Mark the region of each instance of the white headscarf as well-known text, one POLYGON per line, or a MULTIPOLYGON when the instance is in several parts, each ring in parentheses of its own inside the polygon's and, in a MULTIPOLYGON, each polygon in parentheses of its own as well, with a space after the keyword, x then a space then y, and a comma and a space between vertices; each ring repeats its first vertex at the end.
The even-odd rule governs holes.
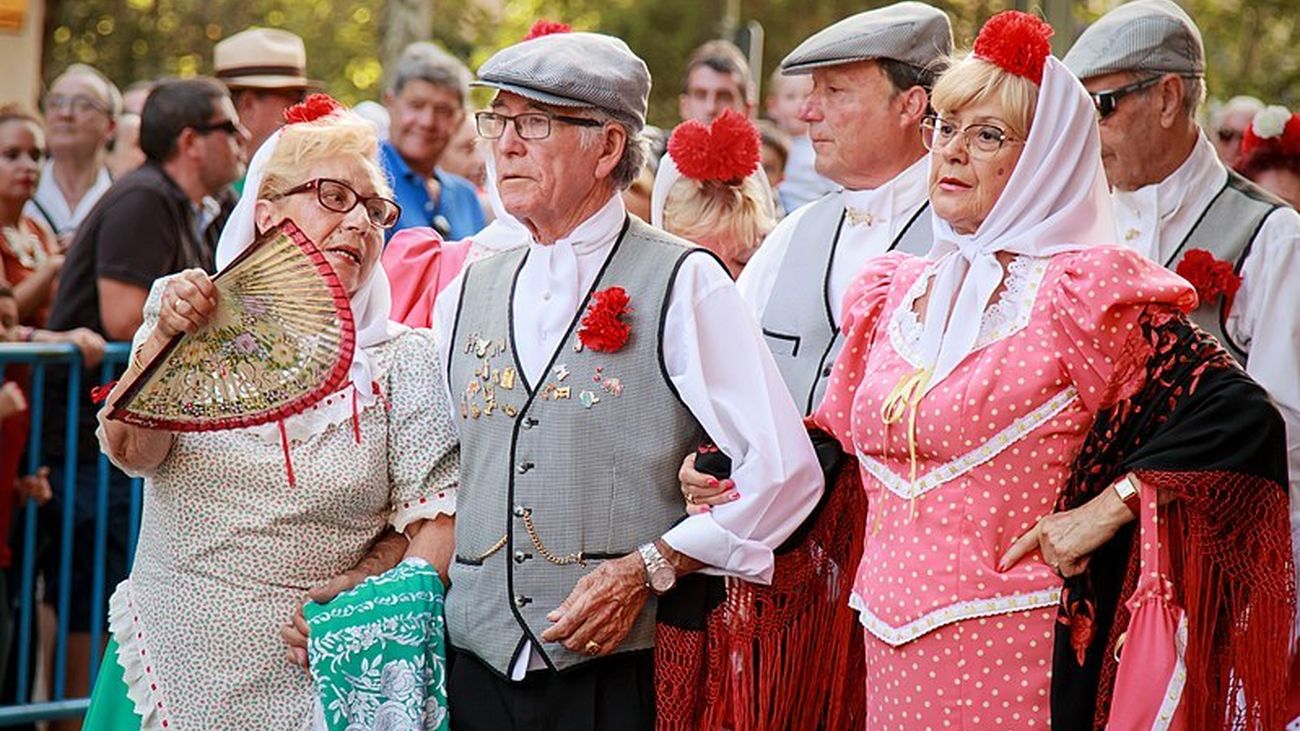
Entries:
MULTIPOLYGON (((356 330, 356 342, 349 374, 358 401, 364 406, 374 403, 377 398, 371 385, 377 379, 371 357, 365 350, 388 341, 407 328, 389 319, 391 308, 390 284, 382 266, 377 261, 369 277, 352 296, 350 302, 356 330)), ((221 233, 214 261, 219 272, 254 242, 255 236, 255 206, 264 175, 264 169, 279 142, 281 131, 276 131, 257 151, 249 166, 242 195, 221 233)), ((320 426, 325 426, 334 419, 326 418, 320 426)), ((291 420, 302 422, 302 415, 291 420)))
POLYGON ((1055 58, 1047 57, 1033 123, 1020 158, 998 201, 973 236, 957 234, 947 222, 933 215, 934 244, 928 257, 937 261, 920 347, 921 357, 931 370, 927 390, 951 373, 973 349, 979 331, 980 317, 1003 278, 1003 269, 995 254, 1002 251, 1042 258, 1114 241, 1114 227, 1107 183, 1101 161, 1099 134, 1094 106, 1082 84, 1055 58))

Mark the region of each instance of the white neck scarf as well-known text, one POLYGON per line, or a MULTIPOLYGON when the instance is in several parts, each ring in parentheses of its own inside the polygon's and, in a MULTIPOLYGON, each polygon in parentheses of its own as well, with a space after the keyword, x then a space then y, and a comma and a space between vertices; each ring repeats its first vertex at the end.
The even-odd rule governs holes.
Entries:
MULTIPOLYGON (((350 302, 356 330, 356 341, 349 373, 357 398, 361 405, 368 406, 376 401, 376 396, 371 385, 375 380, 374 366, 366 350, 389 340, 407 328, 390 320, 391 302, 390 285, 382 266, 377 261, 369 277, 352 296, 350 302)), ((280 138, 281 132, 277 131, 258 149, 249 166, 243 193, 220 236, 214 261, 219 272, 254 242, 255 236, 255 206, 262 182, 264 169, 280 138)))
POLYGON ((1101 162, 1099 135, 1094 107, 1084 88, 1060 62, 1050 56, 1046 61, 1036 111, 1024 150, 999 200, 973 235, 960 235, 936 215, 932 218, 935 241, 928 258, 936 260, 934 279, 922 333, 920 353, 930 372, 926 391, 947 376, 972 352, 978 334, 980 318, 1005 275, 996 255, 1003 251, 1042 258, 1114 241, 1114 225, 1106 179, 1101 162))

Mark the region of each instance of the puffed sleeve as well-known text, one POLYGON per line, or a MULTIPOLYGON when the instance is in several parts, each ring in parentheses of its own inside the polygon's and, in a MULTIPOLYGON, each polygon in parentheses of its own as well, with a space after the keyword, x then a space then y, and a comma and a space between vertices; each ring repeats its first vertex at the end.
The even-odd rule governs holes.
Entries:
POLYGON ((851 418, 854 395, 861 380, 868 353, 871 347, 896 273, 904 261, 914 258, 906 254, 895 252, 871 259, 847 291, 842 302, 841 328, 845 341, 836 362, 822 402, 813 416, 815 425, 838 439, 845 450, 852 452, 851 418))
POLYGON ((1168 307, 1185 314, 1196 307, 1197 297, 1194 288, 1179 276, 1127 248, 1116 246, 1099 246, 1083 251, 1060 255, 1057 265, 1060 271, 1049 294, 1053 328, 1059 360, 1089 411, 1096 411, 1112 378, 1115 365, 1127 342, 1136 332, 1139 315, 1147 307, 1168 307))
POLYGON ((439 514, 454 515, 459 471, 459 444, 444 393, 443 373, 432 333, 423 329, 414 329, 401 335, 394 344, 388 380, 388 468, 393 512, 391 522, 399 533, 415 520, 435 517, 439 514))

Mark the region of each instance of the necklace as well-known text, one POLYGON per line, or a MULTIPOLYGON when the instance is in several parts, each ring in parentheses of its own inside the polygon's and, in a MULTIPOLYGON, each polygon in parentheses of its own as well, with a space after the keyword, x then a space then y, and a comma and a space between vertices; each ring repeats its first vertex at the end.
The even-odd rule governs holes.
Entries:
POLYGON ((17 259, 20 266, 30 271, 35 270, 47 260, 48 256, 39 236, 30 231, 23 230, 14 226, 3 226, 3 236, 6 250, 17 259))

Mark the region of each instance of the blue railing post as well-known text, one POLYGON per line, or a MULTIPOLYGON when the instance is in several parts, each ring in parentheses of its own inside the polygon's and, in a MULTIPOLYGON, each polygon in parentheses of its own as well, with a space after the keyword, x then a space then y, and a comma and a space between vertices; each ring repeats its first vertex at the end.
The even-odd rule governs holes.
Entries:
MULTIPOLYGON (((34 641, 38 624, 35 598, 38 518, 36 501, 28 500, 22 522, 21 593, 18 625, 16 689, 15 705, 0 706, 0 726, 83 716, 89 704, 88 698, 66 698, 68 636, 70 596, 73 591, 91 591, 91 681, 92 685, 100 662, 106 622, 105 612, 101 609, 108 591, 106 574, 110 469, 107 459, 100 455, 95 486, 94 569, 90 587, 71 585, 71 568, 78 491, 79 433, 80 410, 89 395, 89 377, 83 378, 82 355, 72 344, 0 344, 0 368, 11 363, 32 365, 29 393, 30 433, 24 462, 28 474, 35 474, 44 463, 42 438, 47 404, 54 408, 64 406, 67 419, 64 435, 64 482, 54 488, 62 490, 64 509, 61 523, 50 530, 58 530, 63 543, 57 564, 61 588, 57 603, 58 618, 49 702, 32 702, 33 690, 38 687, 32 676, 33 658, 39 644, 34 641), (68 368, 67 393, 46 394, 48 366, 68 368)), ((128 562, 133 562, 142 501, 142 480, 132 480, 129 510, 128 562)), ((97 382, 108 382, 125 363, 129 355, 129 343, 113 343, 108 345, 97 382)), ((82 494, 89 496, 90 486, 80 486, 82 494)))

